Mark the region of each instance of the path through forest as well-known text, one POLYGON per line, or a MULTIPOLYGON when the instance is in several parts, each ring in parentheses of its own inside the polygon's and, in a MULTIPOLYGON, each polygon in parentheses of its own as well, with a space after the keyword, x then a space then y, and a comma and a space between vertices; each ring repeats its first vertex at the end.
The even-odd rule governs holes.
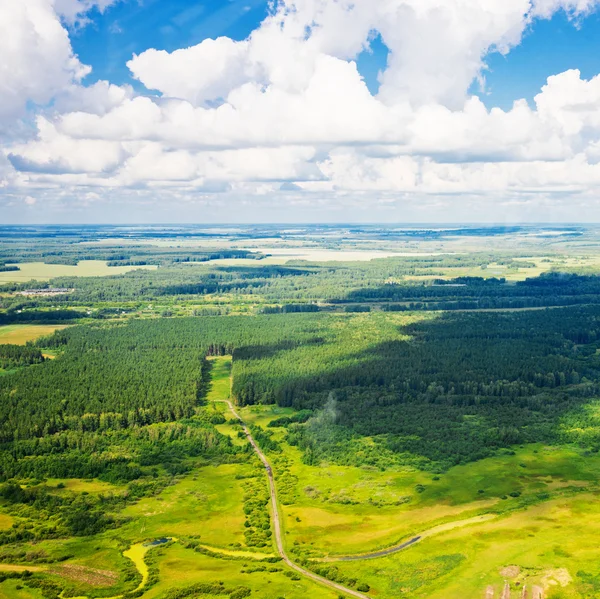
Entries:
MULTIPOLYGON (((225 403, 233 415, 240 423, 246 437, 263 464, 266 471, 269 485, 272 509, 273 521, 277 551, 284 562, 291 568, 303 576, 334 590, 359 599, 370 599, 367 595, 346 587, 322 577, 300 566, 293 562, 286 552, 284 544, 280 513, 277 498, 277 492, 272 467, 270 463, 252 436, 249 429, 229 399, 211 399, 216 402, 225 403)), ((230 358, 220 358, 223 359, 232 359, 230 358)))

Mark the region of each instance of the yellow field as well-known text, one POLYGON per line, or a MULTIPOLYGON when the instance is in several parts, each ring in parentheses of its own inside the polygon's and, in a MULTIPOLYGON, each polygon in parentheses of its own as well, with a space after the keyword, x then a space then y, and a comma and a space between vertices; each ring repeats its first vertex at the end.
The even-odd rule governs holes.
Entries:
POLYGON ((109 267, 105 261, 99 261, 92 260, 88 261, 82 261, 76 266, 49 264, 38 262, 17 264, 21 270, 12 272, 0 272, 0 284, 12 282, 25 282, 33 280, 44 281, 59 277, 98 277, 123 274, 138 269, 151 270, 155 270, 157 266, 133 266, 109 267))
POLYGON ((51 487, 55 487, 59 484, 65 485, 61 489, 57 489, 57 491, 65 490, 79 493, 83 492, 92 494, 97 493, 114 493, 116 494, 125 492, 125 487, 120 487, 116 485, 95 479, 90 480, 78 479, 54 479, 50 478, 45 481, 44 485, 51 487))
POLYGON ((41 337, 50 335, 56 331, 65 329, 68 325, 9 325, 5 326, 0 326, 0 344, 5 344, 24 345, 29 341, 34 341, 41 337))
POLYGON ((372 595, 382 599, 390 599, 404 595, 413 599, 483 599, 489 589, 493 598, 520 599, 525 596, 531 599, 534 587, 542 590, 544 599, 571 599, 598 596, 594 591, 597 568, 597 539, 600 532, 600 513, 597 496, 590 494, 551 501, 505 517, 459 529, 455 529, 424 540, 406 551, 389 557, 365 561, 341 563, 335 565, 343 572, 367 581, 372 586, 372 595), (510 590, 502 595, 507 583, 510 590), (522 594, 525 586, 527 594, 522 594))
POLYGON ((10 529, 14 521, 12 517, 8 515, 0 513, 0 530, 6 530, 10 529))

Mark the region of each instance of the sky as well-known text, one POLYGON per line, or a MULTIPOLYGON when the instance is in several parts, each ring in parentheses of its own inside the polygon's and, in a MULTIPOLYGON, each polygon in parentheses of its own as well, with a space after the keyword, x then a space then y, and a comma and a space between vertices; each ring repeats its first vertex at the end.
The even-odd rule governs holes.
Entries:
POLYGON ((0 224, 19 223, 469 222, 600 222, 600 0, 108 0, 0 0, 0 224))

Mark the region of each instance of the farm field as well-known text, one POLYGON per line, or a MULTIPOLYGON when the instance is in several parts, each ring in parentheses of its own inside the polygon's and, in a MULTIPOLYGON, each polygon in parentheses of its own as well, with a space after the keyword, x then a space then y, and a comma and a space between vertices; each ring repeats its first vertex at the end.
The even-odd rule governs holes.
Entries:
POLYGON ((28 342, 50 335, 56 331, 65 329, 67 325, 6 325, 0 327, 0 344, 7 344, 24 345, 28 342))
POLYGON ((155 270, 156 266, 121 266, 109 267, 106 261, 94 260, 83 260, 75 266, 56 264, 46 264, 41 262, 19 263, 15 264, 21 269, 17 271, 0 272, 0 284, 5 283, 36 281, 48 281, 54 278, 61 277, 104 277, 112 275, 121 275, 131 271, 139 269, 148 270, 155 270))

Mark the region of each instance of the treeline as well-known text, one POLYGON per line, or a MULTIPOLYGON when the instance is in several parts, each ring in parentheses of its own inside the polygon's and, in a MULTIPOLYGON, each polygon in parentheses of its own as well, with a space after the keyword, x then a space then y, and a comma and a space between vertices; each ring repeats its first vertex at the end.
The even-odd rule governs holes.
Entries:
POLYGON ((50 324, 60 322, 73 321, 88 317, 87 313, 72 309, 36 310, 29 310, 25 311, 12 309, 5 312, 0 312, 0 326, 4 325, 24 323, 37 323, 41 324, 48 323, 50 324))
MULTIPOLYGON (((243 359, 237 351, 234 355, 234 392, 241 404, 265 402, 303 409, 319 409, 333 389, 336 400, 334 424, 315 443, 310 434, 311 420, 305 425, 287 424, 295 433, 294 440, 315 463, 328 458, 345 462, 357 453, 351 439, 372 436, 381 449, 405 456, 407 463, 422 465, 425 457, 433 468, 478 459, 511 444, 540 441, 551 442, 561 438, 560 419, 600 392, 600 359, 596 351, 600 346, 600 308, 592 307, 514 313, 466 313, 429 316, 416 321, 412 315, 373 314, 322 321, 321 337, 286 350, 272 351, 262 348, 260 360, 243 359)), ((600 437, 594 441, 600 448, 600 437)))
POLYGON ((77 240, 71 238, 65 239, 60 236, 46 238, 37 238, 20 239, 10 244, 0 243, 0 268, 6 263, 41 262, 48 264, 55 264, 75 266, 81 261, 98 260, 108 262, 110 266, 163 265, 186 262, 204 262, 221 259, 259 259, 263 257, 261 253, 235 249, 219 249, 219 250, 188 247, 184 248, 147 245, 126 245, 115 243, 104 243, 95 247, 81 243, 77 240))
POLYGON ((45 347, 62 349, 61 359, 46 362, 42 369, 26 369, 0 379, 0 442, 49 436, 65 430, 100 431, 175 421, 193 416, 203 400, 208 375, 205 356, 232 353, 236 347, 252 347, 265 344, 282 343, 289 337, 296 344, 311 336, 314 324, 298 315, 291 320, 265 316, 260 318, 231 317, 225 318, 194 318, 132 321, 125 325, 79 326, 56 332, 53 336, 40 341, 45 347), (286 320, 286 327, 278 326, 286 320))
POLYGON ((21 346, 8 344, 0 345, 0 368, 5 369, 9 369, 36 364, 42 363, 45 359, 40 350, 36 348, 28 346, 21 346))
MULTIPOLYGON (((160 464, 174 473, 186 467, 186 453, 197 447, 200 455, 235 455, 233 450, 204 418, 202 408, 209 372, 207 356, 233 353, 233 393, 240 404, 273 403, 306 411, 281 421, 312 464, 323 460, 368 462, 379 467, 387 460, 435 469, 483 457, 502 447, 528 442, 552 442, 561 438, 560 422, 600 392, 600 308, 595 306, 522 312, 317 314, 288 314, 241 317, 134 320, 126 324, 72 327, 40 342, 62 350, 60 359, 0 377, 0 440, 4 445, 0 470, 12 476, 51 475, 103 476, 112 480, 134 480, 143 470, 160 464), (105 442, 135 448, 133 459, 109 452, 105 442), (373 438, 372 444, 362 444, 363 437, 373 438), (332 394, 335 407, 326 403, 332 394)), ((268 449, 278 451, 277 443, 265 432, 259 441, 268 449)), ((587 441, 600 447, 600 438, 587 441)))

